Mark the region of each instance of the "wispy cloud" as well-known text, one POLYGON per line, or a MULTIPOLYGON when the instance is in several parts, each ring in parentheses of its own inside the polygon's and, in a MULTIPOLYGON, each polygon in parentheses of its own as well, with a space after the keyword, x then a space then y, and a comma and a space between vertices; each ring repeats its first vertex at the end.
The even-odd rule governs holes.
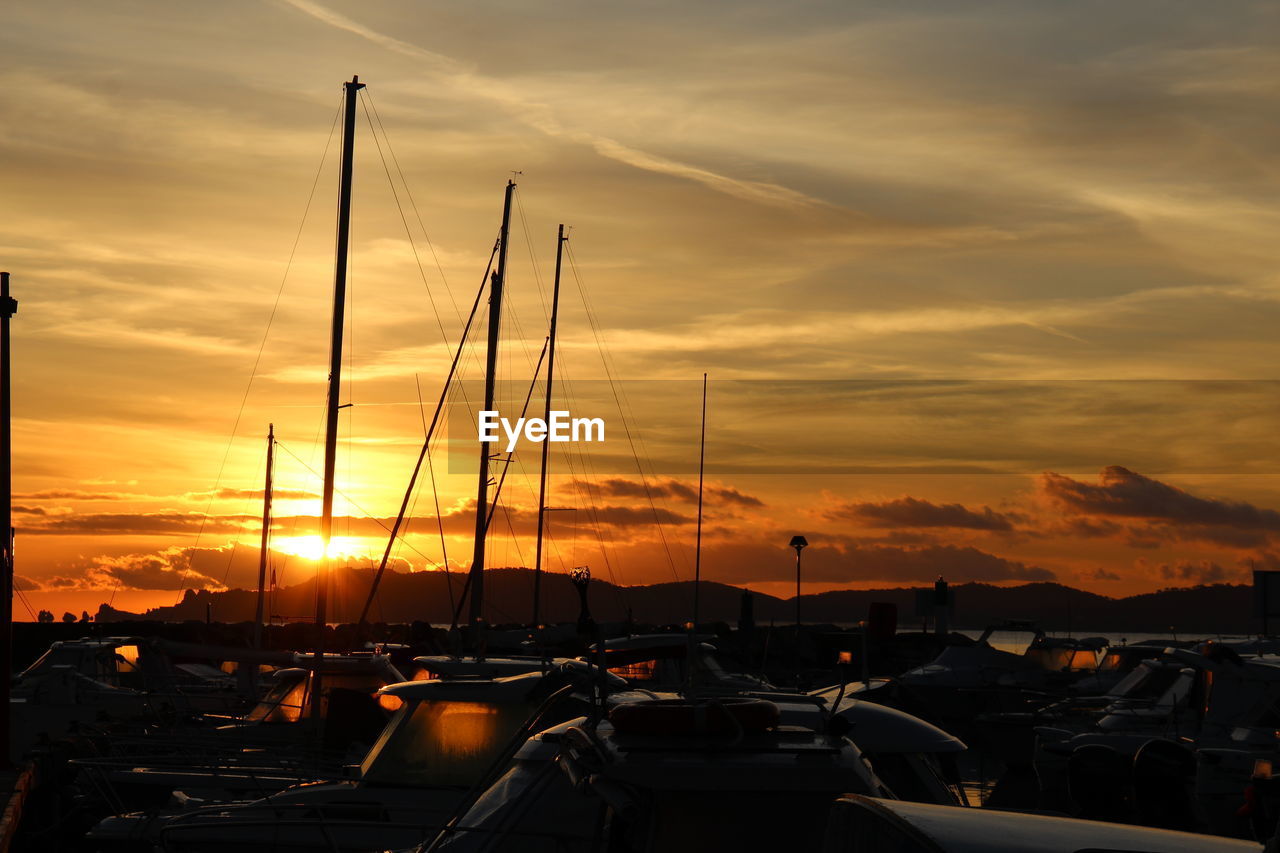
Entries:
POLYGON ((555 115, 551 106, 533 101, 524 93, 500 80, 484 76, 449 57, 379 32, 311 0, 282 0, 300 11, 324 23, 421 62, 425 62, 430 71, 448 80, 460 89, 498 104, 532 127, 550 136, 586 145, 602 156, 636 168, 696 182, 721 193, 757 203, 794 208, 825 207, 825 202, 795 190, 773 183, 740 179, 639 149, 609 137, 586 130, 566 127, 555 115))

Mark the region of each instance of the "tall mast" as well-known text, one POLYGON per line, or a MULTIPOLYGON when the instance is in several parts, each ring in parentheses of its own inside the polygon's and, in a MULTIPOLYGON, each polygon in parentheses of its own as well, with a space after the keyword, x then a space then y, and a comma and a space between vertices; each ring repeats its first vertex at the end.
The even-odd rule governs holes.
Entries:
POLYGON ((256 608, 253 636, 253 647, 261 651, 264 616, 264 605, 269 549, 273 488, 273 467, 274 433, 273 424, 269 424, 269 431, 267 443, 267 452, 261 539, 256 608))
POLYGON ((326 415, 326 436, 321 526, 322 556, 317 579, 315 668, 312 686, 312 718, 321 720, 321 683, 325 639, 327 598, 331 572, 331 560, 328 552, 332 534, 338 419, 346 292, 353 169, 354 132, 358 91, 365 86, 354 75, 352 81, 344 83, 345 103, 342 144, 332 321, 329 380, 326 415))
MULTIPOLYGON (((546 391, 544 414, 544 423, 550 423, 553 394, 554 360, 557 331, 558 305, 561 277, 563 247, 567 239, 564 233, 564 224, 559 224, 558 231, 555 272, 548 342, 546 391)), ((544 535, 546 489, 550 441, 541 442, 541 455, 533 597, 532 625, 536 629, 540 623, 540 596, 544 535)))
POLYGON ((11 418, 10 321, 17 310, 17 301, 9 295, 9 272, 0 272, 0 481, 0 524, 4 525, 0 533, 0 635, 0 664, 3 668, 0 679, 0 755, 0 767, 9 768, 11 759, 9 752, 10 713, 10 684, 12 669, 12 601, 14 564, 12 514, 11 418))
POLYGON ((705 448, 706 409, 707 397, 707 374, 704 373, 702 401, 699 471, 698 499, 695 556, 695 569, 693 607, 693 632, 697 632, 699 621, 700 589, 700 568, 703 510, 703 491, 705 448))
MULTIPOLYGON (((470 604, 469 621, 473 644, 478 654, 482 647, 483 591, 486 528, 488 520, 489 448, 487 443, 481 442, 473 558, 469 573, 470 604)), ((515 182, 509 179, 505 190, 503 212, 499 238, 500 244, 496 270, 492 274, 490 287, 484 405, 482 411, 493 411, 503 289, 507 254, 510 216, 515 182)))

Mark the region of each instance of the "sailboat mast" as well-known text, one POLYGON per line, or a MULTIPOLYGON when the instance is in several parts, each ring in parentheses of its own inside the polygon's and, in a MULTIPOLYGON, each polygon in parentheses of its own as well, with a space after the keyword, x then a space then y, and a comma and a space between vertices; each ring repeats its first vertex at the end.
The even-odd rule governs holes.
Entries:
POLYGON ((0 481, 0 522, 3 526, 1 531, 0 566, 0 666, 4 667, 0 681, 0 736, 4 739, 0 744, 0 768, 11 767, 9 749, 10 719, 10 685, 12 668, 12 605, 14 565, 12 515, 10 330, 10 319, 17 310, 17 301, 10 296, 8 272, 0 272, 0 481))
MULTIPOLYGON (((470 600, 469 605, 469 622, 475 649, 480 651, 483 616, 483 588, 485 556, 485 540, 488 520, 489 448, 487 443, 481 442, 477 497, 474 549, 469 575, 470 600)), ((492 274, 490 289, 484 403, 482 411, 493 411, 503 288, 505 277, 511 207, 515 183, 510 179, 506 185, 500 235, 500 247, 496 270, 492 274)))
MULTIPOLYGON (((560 288, 563 250, 565 241, 564 224, 558 226, 556 260, 548 343, 544 423, 550 423, 553 394, 554 360, 557 334, 558 306, 560 288)), ((542 441, 541 446, 541 458, 534 576, 532 625, 536 629, 540 624, 540 595, 544 538, 546 490, 550 441, 542 441)))
POLYGON ((700 570, 703 512, 703 492, 705 449, 705 438, 707 391, 707 374, 704 373, 702 400, 698 496, 695 554, 695 569, 692 623, 694 632, 698 631, 700 599, 700 570))
POLYGON ((359 90, 364 87, 354 75, 352 80, 344 84, 345 101, 341 159, 329 377, 326 417, 326 434, 321 526, 322 558, 317 578, 315 670, 313 677, 312 716, 319 721, 321 714, 320 690, 327 616, 327 598, 331 572, 331 560, 328 552, 332 534, 339 404, 350 226, 356 105, 359 90))
POLYGON ((256 608, 253 636, 253 647, 261 651, 264 617, 264 605, 269 548, 269 537, 272 517, 274 429, 270 423, 267 445, 267 452, 261 539, 256 608))

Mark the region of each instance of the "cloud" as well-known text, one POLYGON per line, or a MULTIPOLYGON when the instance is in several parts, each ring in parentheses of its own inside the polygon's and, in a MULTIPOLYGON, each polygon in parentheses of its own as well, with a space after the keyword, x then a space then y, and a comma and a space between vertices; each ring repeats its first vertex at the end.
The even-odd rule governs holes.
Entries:
POLYGON ((958 503, 940 505, 908 496, 881 503, 862 502, 839 505, 826 511, 826 517, 833 520, 851 520, 863 522, 875 527, 955 528, 996 531, 1012 531, 1013 527, 1010 515, 997 512, 985 506, 979 511, 969 509, 958 503))
POLYGON ((454 59, 374 30, 311 0, 285 0, 288 4, 319 21, 426 64, 422 67, 472 96, 487 99, 503 107, 529 126, 549 136, 588 146, 601 156, 639 169, 692 181, 733 197, 762 204, 797 209, 827 206, 821 200, 775 183, 734 178, 708 169, 642 150, 597 133, 567 127, 555 117, 550 106, 530 100, 527 93, 498 79, 483 76, 454 59))
MULTIPOLYGON (((54 590, 170 590, 197 589, 220 590, 231 588, 254 589, 256 585, 260 554, 256 547, 229 544, 217 547, 179 547, 121 555, 101 555, 78 560, 60 568, 60 573, 44 577, 25 579, 25 589, 54 590)), ((272 551, 269 564, 277 573, 281 583, 295 583, 314 574, 316 561, 272 551)), ((389 570, 404 572, 412 569, 407 560, 397 557, 388 562, 389 570)), ((344 564, 367 569, 368 561, 352 558, 344 564)))
POLYGON ((151 513, 100 513, 76 514, 48 517, 24 525, 19 529, 24 535, 173 535, 205 533, 238 533, 253 525, 253 516, 209 516, 195 512, 163 511, 151 513))
MULTIPOLYGON (((1240 571, 1229 571, 1219 564, 1210 560, 1190 561, 1183 560, 1171 563, 1163 563, 1148 567, 1151 573, 1164 580, 1195 584, 1219 583, 1238 578, 1240 571)), ((1139 561, 1140 565, 1146 561, 1139 561)))
POLYGON ((1060 506, 1070 511, 1095 516, 1143 519, 1206 526, 1232 527, 1247 530, 1280 531, 1280 512, 1256 507, 1248 503, 1197 497, 1185 491, 1139 474, 1114 464, 1103 469, 1097 485, 1082 482, 1051 472, 1042 473, 1039 482, 1041 491, 1060 506))
POLYGON ((1112 571, 1100 567, 1092 571, 1085 573, 1084 577, 1091 580, 1109 582, 1122 580, 1121 575, 1112 571))
POLYGON ((105 590, 126 589, 149 590, 178 590, 186 588, 220 590, 225 588, 224 584, 194 567, 191 557, 198 549, 174 549, 153 553, 138 553, 115 556, 102 555, 75 562, 69 567, 75 574, 34 579, 43 590, 105 590))
POLYGON ((1201 543, 1234 549, 1263 548, 1280 534, 1280 513, 1245 502, 1202 497, 1119 466, 1109 466, 1101 472, 1097 485, 1050 472, 1043 473, 1038 480, 1039 493, 1054 507, 1076 515, 1046 527, 1052 532, 1088 538, 1114 537, 1132 548, 1154 549, 1165 543, 1201 543))
POLYGON ((92 492, 77 490, 46 490, 13 495, 15 499, 34 500, 72 500, 95 501, 112 501, 143 497, 135 494, 116 492, 92 492))
MULTIPOLYGON (((1053 581, 1057 576, 1052 570, 1009 559, 972 547, 943 544, 919 546, 867 545, 848 537, 828 537, 826 542, 813 541, 803 554, 803 580, 839 584, 874 582, 915 583, 932 582, 942 575, 952 582, 1053 581)), ((730 541, 704 546, 704 564, 709 576, 732 583, 794 580, 794 560, 781 556, 778 541, 730 541)))
MULTIPOLYGON (((567 484, 569 488, 591 495, 601 495, 611 497, 665 497, 695 503, 698 497, 696 486, 674 479, 659 480, 647 483, 621 478, 609 478, 596 481, 573 479, 567 484)), ((761 507, 765 504, 758 498, 727 486, 712 484, 704 484, 704 502, 729 504, 742 507, 761 507)))
MULTIPOLYGON (((216 490, 186 493, 182 497, 188 499, 215 499, 224 500, 247 499, 262 499, 265 491, 261 489, 245 489, 224 487, 216 490)), ((316 499, 320 497, 319 493, 307 490, 274 488, 272 492, 273 499, 277 500, 300 499, 316 499)))

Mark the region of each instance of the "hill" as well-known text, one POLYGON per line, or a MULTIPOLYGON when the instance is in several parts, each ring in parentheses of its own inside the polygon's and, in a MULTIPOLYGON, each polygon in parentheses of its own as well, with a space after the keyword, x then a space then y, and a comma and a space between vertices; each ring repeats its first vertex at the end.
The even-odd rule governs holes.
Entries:
MULTIPOLYGON (((1201 634, 1257 632, 1261 626, 1252 615, 1252 590, 1250 586, 1221 584, 1169 589, 1118 599, 1054 583, 1030 583, 1012 587, 968 582, 952 586, 957 601, 954 626, 974 628, 1011 618, 1034 619, 1050 631, 1156 633, 1175 631, 1201 634)), ((421 621, 447 625, 462 593, 465 576, 440 572, 386 573, 370 619, 389 623, 421 621)), ((691 617, 692 581, 626 587, 596 579, 589 588, 589 606, 596 619, 657 624, 681 623, 691 617)), ((802 619, 807 622, 854 623, 865 618, 871 602, 891 602, 897 606, 901 628, 916 627, 915 592, 911 587, 864 590, 843 590, 801 596, 802 619)), ((100 622, 140 618, 165 621, 205 621, 207 614, 220 623, 252 620, 256 600, 254 591, 235 589, 219 592, 189 591, 178 605, 152 609, 143 614, 129 614, 103 605, 97 617, 100 622)), ((531 618, 532 571, 521 568, 503 568, 486 572, 486 612, 491 624, 523 623, 531 618)), ((329 599, 330 622, 355 622, 371 585, 373 571, 347 568, 335 571, 329 599)), ((570 622, 578 616, 578 596, 565 574, 549 573, 544 578, 543 621, 570 622)), ((703 621, 735 622, 739 615, 743 589, 722 583, 703 582, 700 596, 703 621)), ((278 618, 305 620, 314 610, 314 579, 275 591, 270 601, 269 613, 278 618)), ((753 593, 756 622, 786 624, 794 620, 795 600, 753 593)))

